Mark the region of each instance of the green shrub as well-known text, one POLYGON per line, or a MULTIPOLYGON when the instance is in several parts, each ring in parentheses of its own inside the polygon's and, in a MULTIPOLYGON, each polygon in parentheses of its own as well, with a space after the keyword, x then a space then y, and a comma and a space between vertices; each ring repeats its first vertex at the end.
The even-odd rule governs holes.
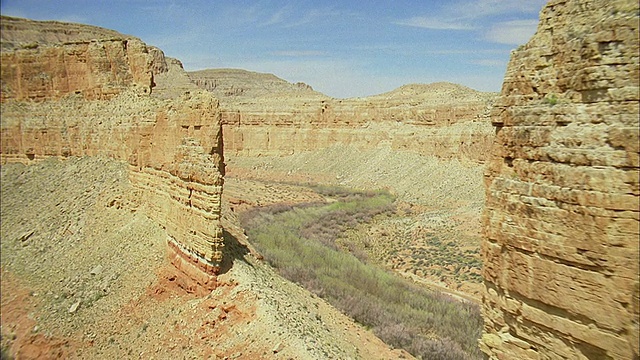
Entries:
POLYGON ((340 251, 336 241, 347 229, 369 222, 376 216, 393 211, 394 197, 384 192, 355 192, 334 188, 322 188, 324 192, 339 200, 329 204, 308 204, 289 208, 277 206, 253 210, 242 215, 241 220, 251 241, 270 264, 284 276, 326 299, 334 306, 369 328, 388 344, 405 349, 414 355, 427 359, 463 359, 480 357, 477 341, 481 333, 482 321, 478 306, 459 302, 445 295, 422 288, 403 278, 367 263, 356 253, 358 249, 347 247, 346 251, 340 251), (439 339, 433 340, 431 334, 437 334, 439 339))
POLYGON ((545 97, 545 102, 550 105, 553 106, 557 104, 558 102, 558 98, 556 94, 550 93, 552 94, 547 94, 545 97))
POLYGON ((13 360, 13 358, 10 353, 8 348, 4 347, 3 346, 0 350, 0 360, 13 360))

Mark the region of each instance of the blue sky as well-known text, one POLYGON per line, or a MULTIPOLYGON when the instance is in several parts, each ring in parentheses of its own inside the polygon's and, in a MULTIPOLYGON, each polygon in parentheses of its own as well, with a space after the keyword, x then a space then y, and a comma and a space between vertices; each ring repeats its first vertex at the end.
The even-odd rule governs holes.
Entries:
POLYGON ((390 1, 374 0, 321 1, 317 0, 284 1, 202 0, 181 1, 161 0, 114 0, 108 1, 86 0, 1 0, 0 11, 3 15, 23 17, 39 20, 53 20, 77 22, 105 27, 138 37, 147 43, 161 48, 167 56, 180 58, 186 70, 225 67, 272 73, 291 82, 301 81, 328 95, 341 98, 379 94, 409 83, 454 82, 482 91, 499 91, 511 50, 526 42, 535 31, 539 12, 547 0, 453 0, 449 1, 405 0, 390 1))

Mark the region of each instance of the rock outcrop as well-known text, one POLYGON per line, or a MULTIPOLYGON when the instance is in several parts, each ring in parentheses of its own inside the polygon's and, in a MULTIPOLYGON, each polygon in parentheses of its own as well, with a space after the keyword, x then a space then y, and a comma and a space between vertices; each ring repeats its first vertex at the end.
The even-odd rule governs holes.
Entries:
MULTIPOLYGON (((109 31, 107 39, 76 40, 72 42, 40 41, 26 48, 13 49, 3 45, 2 58, 2 126, 0 155, 3 163, 9 161, 29 162, 47 157, 92 156, 106 156, 125 161, 130 165, 130 181, 140 191, 129 198, 119 199, 113 205, 144 209, 148 215, 163 226, 172 239, 169 245, 171 262, 207 288, 213 288, 222 257, 223 237, 220 223, 221 197, 224 169, 219 104, 213 96, 203 91, 187 94, 171 100, 161 100, 150 96, 154 73, 165 71, 168 67, 161 51, 147 46, 140 40, 122 35, 114 38, 109 31)), ((46 27, 46 23, 3 18, 3 26, 16 23, 15 28, 46 27)), ((2 37, 10 37, 11 27, 4 27, 2 37)), ((65 27, 54 22, 52 32, 65 27)), ((102 34, 98 29, 91 34, 102 34)))
MULTIPOLYGON (((2 79, 1 88, 2 99, 29 100, 57 99, 69 93, 82 93, 86 99, 107 99, 130 87, 137 86, 142 93, 149 93, 153 84, 150 49, 139 39, 98 28, 87 34, 74 36, 74 30, 80 32, 87 26, 72 25, 69 29, 57 22, 27 22, 21 19, 2 17, 2 48, 1 63, 2 79), (26 30, 32 25, 45 35, 27 42, 30 32, 26 30)), ((155 48, 152 53, 158 53, 155 48)))
POLYGON ((638 359, 639 214, 640 200, 639 175, 639 91, 638 2, 634 0, 615 1, 595 0, 551 0, 542 11, 538 30, 531 40, 512 54, 501 93, 492 114, 496 139, 486 175, 487 202, 484 217, 485 234, 482 248, 486 291, 484 302, 485 329, 480 347, 492 359, 638 359))
POLYGON ((447 159, 456 158, 484 162, 495 134, 489 120, 489 109, 496 94, 483 93, 454 84, 440 83, 425 85, 407 85, 388 93, 364 98, 334 99, 314 91, 303 84, 290 84, 269 74, 261 74, 234 70, 206 70, 188 73, 195 84, 215 94, 220 100, 223 111, 222 118, 226 153, 230 155, 247 156, 277 156, 324 149, 338 143, 365 149, 374 149, 380 146, 390 146, 393 150, 408 151, 447 159))
POLYGON ((28 21, 25 19, 6 16, 1 16, 0 31, 1 46, 2 50, 13 50, 35 48, 42 44, 60 44, 78 42, 88 42, 99 39, 120 39, 131 36, 124 35, 114 30, 88 25, 54 21, 28 21))
POLYGON ((272 74, 253 72, 241 69, 222 69, 209 69, 189 72, 189 76, 195 85, 213 93, 217 98, 224 99, 232 98, 237 99, 241 99, 250 101, 257 97, 281 93, 287 93, 314 94, 322 97, 321 93, 314 92, 311 86, 300 82, 295 84, 290 83, 272 74))

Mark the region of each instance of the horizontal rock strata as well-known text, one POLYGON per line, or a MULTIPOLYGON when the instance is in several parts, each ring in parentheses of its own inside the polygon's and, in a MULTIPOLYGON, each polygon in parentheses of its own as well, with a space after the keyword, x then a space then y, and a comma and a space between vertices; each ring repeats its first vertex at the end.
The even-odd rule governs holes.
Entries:
POLYGON ((160 100, 149 96, 153 84, 152 74, 167 68, 162 53, 136 39, 124 37, 120 39, 97 39, 77 41, 72 43, 40 43, 30 49, 2 50, 2 93, 1 150, 2 163, 9 161, 29 162, 47 157, 92 156, 106 156, 125 161, 130 165, 130 180, 138 191, 129 198, 122 198, 120 206, 129 206, 133 203, 145 210, 147 215, 162 224, 173 240, 169 247, 171 258, 175 265, 209 288, 215 287, 215 276, 222 258, 223 237, 220 222, 220 201, 224 169, 219 104, 211 94, 200 91, 169 100, 160 100))
POLYGON ((491 115, 498 133, 486 175, 487 201, 484 216, 485 235, 482 248, 486 289, 484 300, 485 329, 480 348, 492 359, 638 359, 639 223, 640 219, 639 118, 638 1, 570 0, 553 0, 541 11, 539 28, 529 43, 512 53, 501 94, 491 115))
POLYGON ((388 93, 364 98, 334 99, 314 91, 304 84, 291 84, 272 75, 225 69, 193 72, 188 75, 195 84, 215 94, 221 101, 225 150, 228 155, 249 156, 277 156, 324 149, 336 143, 367 149, 388 146, 395 150, 408 151, 447 159, 454 158, 484 162, 495 132, 489 121, 489 110, 496 94, 478 92, 455 84, 439 83, 424 85, 407 85, 388 93))

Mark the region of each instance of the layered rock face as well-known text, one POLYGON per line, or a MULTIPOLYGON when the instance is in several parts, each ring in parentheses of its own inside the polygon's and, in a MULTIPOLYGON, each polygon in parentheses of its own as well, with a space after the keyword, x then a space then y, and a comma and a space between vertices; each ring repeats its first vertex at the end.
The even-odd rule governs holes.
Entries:
POLYGON ((470 159, 474 161, 484 161, 494 135, 488 116, 495 94, 478 92, 455 84, 439 83, 424 85, 407 85, 388 93, 364 98, 334 99, 314 91, 305 84, 291 84, 268 74, 260 74, 234 70, 208 70, 188 73, 195 84, 214 93, 220 99, 223 110, 222 119, 226 153, 239 156, 284 155, 323 149, 337 143, 368 149, 386 145, 395 150, 406 150, 429 156, 470 159))
POLYGON ((2 33, 3 49, 1 57, 2 85, 2 99, 31 100, 57 99, 69 93, 82 93, 86 99, 108 99, 128 87, 137 86, 142 93, 149 93, 153 84, 153 75, 150 66, 150 56, 148 47, 138 39, 99 29, 82 36, 70 30, 76 28, 79 33, 88 26, 77 26, 67 29, 59 22, 31 22, 45 34, 40 41, 27 41, 29 24, 19 19, 2 17, 2 33), (87 39, 91 34, 97 37, 87 39), (52 28, 47 30, 47 24, 52 28))
POLYGON ((506 74, 501 95, 492 113, 496 139, 486 175, 487 201, 484 216, 485 235, 482 248, 486 291, 484 298, 485 329, 480 347, 492 359, 638 359, 639 217, 639 92, 638 3, 634 0, 616 1, 594 0, 551 0, 542 11, 537 32, 528 44, 514 52, 506 74))
POLYGON ((14 50, 22 48, 34 48, 41 44, 60 44, 76 42, 87 42, 98 39, 112 39, 129 37, 116 31, 95 26, 72 23, 59 22, 55 21, 29 21, 25 19, 5 16, 2 16, 0 26, 0 38, 2 42, 0 46, 3 50, 14 50))
MULTIPOLYGON (((2 117, 1 150, 2 162, 13 161, 28 162, 46 157, 91 156, 106 156, 129 162, 130 178, 138 193, 119 200, 117 205, 144 209, 148 215, 162 225, 173 240, 169 243, 172 262, 202 285, 212 289, 222 256, 223 238, 220 222, 221 196, 224 169, 219 104, 213 96, 203 91, 187 94, 171 100, 160 100, 149 96, 152 84, 152 74, 168 68, 159 49, 148 48, 139 39, 122 36, 122 39, 95 39, 70 43, 53 43, 41 42, 33 49, 2 49, 2 117)), ((43 23, 21 20, 27 24, 34 23, 41 27, 43 23)), ((3 29, 3 36, 11 30, 3 29)))

